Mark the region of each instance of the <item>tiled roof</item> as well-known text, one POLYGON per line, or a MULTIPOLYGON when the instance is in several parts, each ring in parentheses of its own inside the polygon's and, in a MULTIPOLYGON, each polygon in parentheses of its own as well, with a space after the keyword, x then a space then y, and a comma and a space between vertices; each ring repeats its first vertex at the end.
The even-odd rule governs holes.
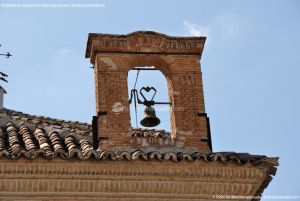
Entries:
POLYGON ((0 126, 4 127, 6 123, 11 121, 12 122, 18 126, 22 124, 24 124, 31 128, 42 128, 50 132, 56 130, 62 132, 73 133, 84 136, 92 136, 92 125, 88 123, 85 123, 76 121, 71 121, 60 119, 51 118, 43 116, 32 115, 4 108, 0 109, 0 126))
MULTIPOLYGON (((96 160, 106 160, 104 159, 114 160, 168 160, 176 162, 184 160, 192 162, 198 160, 209 162, 221 162, 223 163, 230 162, 242 165, 250 163, 254 165, 267 164, 274 172, 277 168, 273 167, 278 165, 278 158, 271 158, 264 156, 258 156, 245 153, 224 152, 216 153, 202 153, 196 152, 192 154, 187 154, 180 152, 172 152, 162 153, 155 151, 149 152, 145 152, 138 150, 132 152, 122 151, 113 151, 97 149, 93 149, 92 142, 92 129, 90 124, 62 120, 38 116, 30 115, 6 109, 0 109, 0 158, 17 159, 21 158, 30 159, 40 158, 49 159, 59 158, 63 159, 96 160)), ((169 137, 169 133, 165 131, 160 130, 133 129, 132 136, 151 137, 169 137)))
POLYGON ((5 156, 10 159, 17 159, 21 157, 29 159, 34 159, 40 156, 46 159, 52 159, 58 157, 65 159, 77 158, 81 160, 92 159, 101 160, 105 159, 116 160, 135 160, 139 159, 146 160, 150 160, 154 159, 161 160, 171 160, 176 162, 182 160, 191 161, 200 160, 210 162, 214 161, 225 162, 233 162, 239 164, 251 163, 255 165, 271 161, 275 164, 277 160, 276 158, 271 159, 264 156, 256 156, 245 153, 224 152, 220 153, 198 153, 198 152, 191 154, 175 153, 171 152, 163 154, 156 152, 145 153, 139 150, 130 153, 125 151, 121 152, 106 151, 98 149, 98 150, 93 149, 91 142, 86 138, 79 138, 74 134, 71 133, 63 138, 56 130, 48 134, 43 128, 37 128, 33 131, 30 130, 28 126, 22 125, 18 128, 13 122, 8 122, 4 127, 0 128, 0 158, 5 156))
POLYGON ((6 156, 7 158, 16 159, 23 156, 29 159, 34 159, 40 155, 47 159, 51 159, 58 156, 63 159, 72 157, 77 154, 79 158, 83 159, 93 150, 92 143, 92 125, 85 123, 75 122, 62 120, 40 116, 31 115, 6 109, 0 109, 0 157, 6 156))
POLYGON ((0 128, 0 157, 5 156, 11 159, 16 159, 22 156, 29 159, 33 159, 40 155, 44 156, 46 159, 50 159, 59 156, 64 159, 68 157, 72 157, 76 152, 83 156, 89 153, 93 149, 90 141, 87 139, 81 138, 83 139, 77 140, 75 135, 71 133, 65 137, 60 136, 60 135, 56 130, 48 134, 43 128, 37 128, 32 132, 26 125, 21 125, 18 129, 15 124, 9 121, 4 128, 0 128))

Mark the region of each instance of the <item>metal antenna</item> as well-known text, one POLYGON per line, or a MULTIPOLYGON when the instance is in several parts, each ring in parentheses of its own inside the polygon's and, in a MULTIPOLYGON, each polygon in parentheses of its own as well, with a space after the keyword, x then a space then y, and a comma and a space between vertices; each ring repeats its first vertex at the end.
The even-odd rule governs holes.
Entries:
MULTIPOLYGON (((2 56, 6 56, 6 58, 10 58, 8 57, 13 56, 8 52, 5 54, 0 54, 2 56)), ((1 43, 0 46, 1 48, 1 43)))
MULTIPOLYGON (((6 78, 8 77, 8 75, 2 72, 0 72, 0 80, 6 82, 8 82, 6 78)), ((6 54, 0 54, 2 56, 6 56, 6 58, 8 58, 12 56, 8 51, 6 54)), ((1 43, 0 46, 1 48, 1 43)))

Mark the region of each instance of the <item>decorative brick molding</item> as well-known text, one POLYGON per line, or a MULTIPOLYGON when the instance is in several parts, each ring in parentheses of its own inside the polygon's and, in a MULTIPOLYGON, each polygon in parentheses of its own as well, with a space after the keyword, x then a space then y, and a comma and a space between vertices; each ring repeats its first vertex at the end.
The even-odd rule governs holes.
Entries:
POLYGON ((206 37, 173 37, 163 34, 157 32, 149 31, 138 31, 125 35, 99 34, 93 33, 89 34, 86 53, 86 58, 90 58, 94 59, 95 54, 100 53, 110 52, 123 53, 137 53, 176 54, 193 54, 197 55, 201 54, 203 50, 206 37), (93 42, 96 41, 96 43, 93 42))
POLYGON ((94 161, 54 160, 50 163, 44 160, 35 160, 34 164, 26 160, 20 159, 17 161, 7 160, 2 160, 0 167, 0 200, 16 200, 20 199, 25 200, 27 196, 29 200, 72 200, 76 199, 91 200, 116 200, 122 198, 137 200, 166 200, 170 199, 175 200, 214 200, 212 195, 259 195, 264 182, 270 177, 270 167, 264 163, 255 166, 249 163, 242 165, 234 163, 206 162, 198 161, 192 163, 184 161, 176 164, 170 161, 161 162, 157 161, 104 161, 96 163, 94 161))
POLYGON ((176 146, 181 147, 189 147, 200 151, 211 152, 209 142, 200 139, 209 136, 209 130, 206 117, 196 115, 199 113, 205 113, 205 109, 202 82, 202 75, 200 67, 200 61, 206 37, 172 37, 162 34, 154 32, 144 32, 140 31, 125 35, 91 34, 90 33, 87 46, 86 57, 92 58, 90 62, 94 64, 96 92, 96 105, 98 116, 98 136, 105 137, 109 139, 100 141, 100 146, 104 149, 133 146, 129 133, 131 129, 129 111, 114 112, 112 110, 117 103, 125 108, 129 108, 127 78, 128 71, 135 67, 142 66, 154 66, 164 74, 167 79, 169 98, 173 108, 183 108, 185 111, 170 110, 171 134, 171 138, 176 141, 176 146))

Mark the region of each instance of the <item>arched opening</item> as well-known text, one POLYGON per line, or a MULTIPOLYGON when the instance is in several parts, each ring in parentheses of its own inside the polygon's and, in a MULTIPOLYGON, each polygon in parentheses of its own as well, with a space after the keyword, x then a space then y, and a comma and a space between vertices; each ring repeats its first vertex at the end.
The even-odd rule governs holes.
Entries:
MULTIPOLYGON (((143 87, 154 87, 157 91, 155 96, 153 100, 156 102, 170 102, 169 98, 168 89, 168 83, 166 78, 162 72, 153 66, 148 67, 136 67, 132 69, 128 72, 128 96, 131 97, 131 90, 135 88, 138 92, 138 96, 142 101, 143 99, 140 94, 140 89, 143 87)), ((153 106, 157 116, 160 120, 160 124, 158 126, 149 128, 150 129, 160 129, 170 131, 170 105, 166 104, 156 104, 153 106)), ((129 106, 131 127, 136 128, 145 128, 139 123, 144 117, 144 113, 145 105, 141 104, 137 104, 136 107, 133 101, 129 106)), ((148 93, 144 93, 147 100, 151 99, 153 94, 153 90, 148 93)))

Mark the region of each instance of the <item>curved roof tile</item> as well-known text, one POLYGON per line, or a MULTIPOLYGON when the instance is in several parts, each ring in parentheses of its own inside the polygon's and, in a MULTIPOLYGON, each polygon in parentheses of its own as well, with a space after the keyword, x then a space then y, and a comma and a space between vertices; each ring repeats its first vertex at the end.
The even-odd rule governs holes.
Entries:
MULTIPOLYGON (((204 153, 196 152, 192 154, 188 154, 180 152, 173 152, 161 153, 157 151, 147 152, 136 150, 132 152, 124 151, 112 151, 108 150, 94 149, 92 145, 91 126, 90 124, 61 120, 25 114, 11 110, 5 109, 0 109, 0 158, 15 159, 23 158, 28 159, 44 158, 49 160, 57 158, 64 159, 95 160, 126 160, 130 161, 139 160, 166 160, 175 162, 184 161, 198 161, 211 162, 232 163, 240 165, 246 164, 259 165, 264 164, 268 166, 271 172, 270 174, 275 174, 278 163, 278 158, 272 158, 264 156, 251 155, 247 153, 224 152, 212 153, 204 153)), ((132 136, 149 137, 169 137, 169 133, 162 130, 155 130, 133 129, 132 136)))

